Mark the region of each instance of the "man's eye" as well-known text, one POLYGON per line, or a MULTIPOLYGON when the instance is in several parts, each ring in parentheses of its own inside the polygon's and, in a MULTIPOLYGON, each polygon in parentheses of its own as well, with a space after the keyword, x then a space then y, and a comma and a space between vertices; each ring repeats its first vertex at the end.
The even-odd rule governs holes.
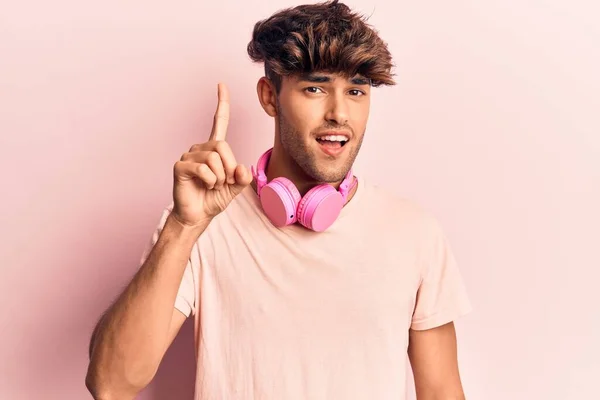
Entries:
POLYGON ((317 87, 309 87, 304 90, 311 92, 312 93, 316 93, 316 91, 321 90, 317 87))
MULTIPOLYGON (((349 91, 351 95, 355 96, 359 96, 364 95, 366 94, 362 91, 357 89, 353 89, 349 91)), ((308 87, 303 90, 310 92, 311 93, 319 93, 317 92, 322 90, 321 89, 317 87, 308 87)))

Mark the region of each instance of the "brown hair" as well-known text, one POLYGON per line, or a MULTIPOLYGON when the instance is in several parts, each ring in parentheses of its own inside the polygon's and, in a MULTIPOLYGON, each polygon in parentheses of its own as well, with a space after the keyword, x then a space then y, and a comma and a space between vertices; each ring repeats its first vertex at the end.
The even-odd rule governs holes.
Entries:
POLYGON ((386 44, 379 37, 376 31, 366 23, 366 18, 352 11, 347 5, 334 0, 316 4, 299 6, 282 10, 267 19, 257 22, 254 27, 251 40, 246 48, 253 62, 265 62, 265 75, 272 80, 279 92, 281 85, 281 77, 290 75, 320 71, 336 73, 348 78, 360 74, 371 80, 371 85, 376 87, 382 85, 395 85, 391 71, 393 66, 392 59, 386 44))

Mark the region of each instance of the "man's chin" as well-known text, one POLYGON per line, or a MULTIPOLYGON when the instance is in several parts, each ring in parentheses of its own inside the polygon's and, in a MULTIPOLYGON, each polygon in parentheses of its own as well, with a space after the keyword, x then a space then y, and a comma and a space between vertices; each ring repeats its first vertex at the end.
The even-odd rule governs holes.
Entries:
POLYGON ((341 163, 333 165, 330 163, 317 163, 314 168, 312 175, 316 182, 325 183, 333 184, 338 183, 343 180, 348 172, 348 167, 345 162, 341 162, 341 163))
POLYGON ((345 178, 349 167, 349 159, 352 153, 352 148, 349 147, 340 154, 336 156, 332 156, 325 153, 317 146, 310 145, 305 148, 305 155, 298 157, 293 157, 307 176, 316 183, 323 183, 336 184, 345 178))

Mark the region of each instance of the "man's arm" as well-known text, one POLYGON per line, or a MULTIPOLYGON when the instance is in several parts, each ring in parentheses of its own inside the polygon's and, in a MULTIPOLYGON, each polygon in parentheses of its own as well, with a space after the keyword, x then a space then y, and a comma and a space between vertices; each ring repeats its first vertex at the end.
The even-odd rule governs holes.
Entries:
POLYGON ((465 398, 460 377, 457 356, 457 342, 454 324, 452 322, 435 328, 424 330, 410 330, 410 337, 408 353, 414 376, 417 400, 464 400, 465 398))
POLYGON ((90 362, 86 377, 86 385, 95 399, 133 399, 138 392, 148 385, 154 376, 165 353, 187 317, 174 308, 177 294, 193 245, 204 228, 186 228, 169 215, 161 233, 146 260, 126 289, 100 320, 93 333, 90 345, 90 362))
POLYGON ((174 165, 173 212, 168 214, 150 253, 134 278, 117 301, 104 315, 95 330, 90 348, 90 363, 86 377, 86 385, 96 400, 118 399, 125 400, 131 399, 152 380, 164 355, 186 318, 174 308, 179 289, 184 282, 193 285, 192 279, 184 279, 189 258, 194 245, 214 217, 221 213, 252 181, 252 175, 248 169, 237 162, 229 144, 225 141, 229 116, 229 94, 225 85, 218 84, 218 102, 211 133, 207 142, 193 145, 174 165))

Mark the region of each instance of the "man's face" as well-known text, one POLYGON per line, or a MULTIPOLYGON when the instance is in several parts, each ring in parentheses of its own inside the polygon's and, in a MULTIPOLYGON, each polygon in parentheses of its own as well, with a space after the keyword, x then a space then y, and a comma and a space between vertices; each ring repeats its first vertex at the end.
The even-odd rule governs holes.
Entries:
POLYGON ((333 183, 341 181, 351 168, 360 149, 366 128, 370 105, 370 87, 368 79, 358 76, 346 79, 338 75, 325 73, 313 73, 306 75, 283 78, 280 92, 277 101, 279 132, 280 141, 284 150, 298 165, 305 173, 316 181, 333 183))

